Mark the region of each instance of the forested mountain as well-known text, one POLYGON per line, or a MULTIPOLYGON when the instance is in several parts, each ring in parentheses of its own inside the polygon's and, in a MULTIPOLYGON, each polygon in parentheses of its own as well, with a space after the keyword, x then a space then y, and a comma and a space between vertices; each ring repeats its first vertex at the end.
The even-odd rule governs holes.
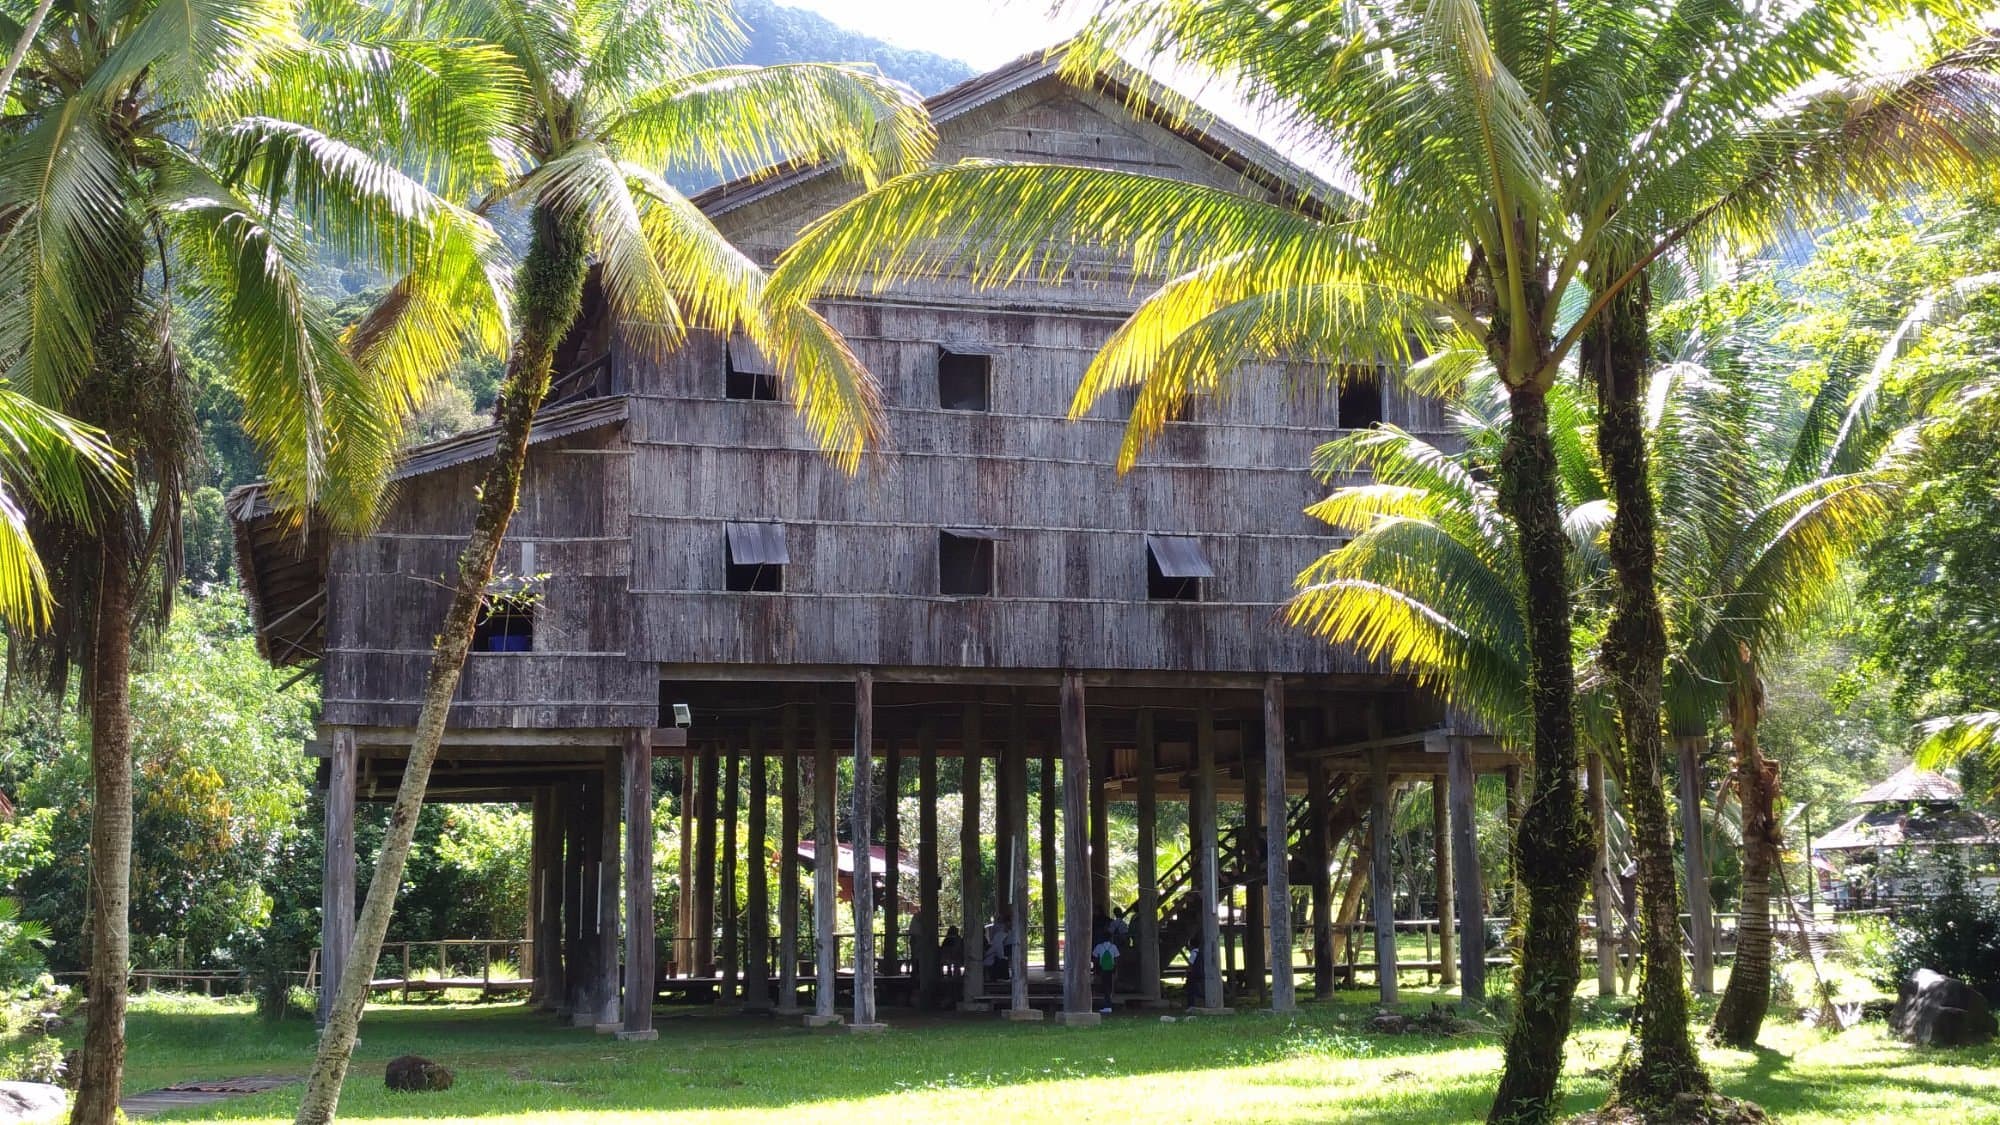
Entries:
POLYGON ((806 61, 873 62, 891 77, 901 80, 928 97, 975 74, 965 63, 928 52, 905 49, 841 27, 815 13, 759 0, 740 0, 736 12, 747 27, 749 42, 743 62, 762 65, 806 61))

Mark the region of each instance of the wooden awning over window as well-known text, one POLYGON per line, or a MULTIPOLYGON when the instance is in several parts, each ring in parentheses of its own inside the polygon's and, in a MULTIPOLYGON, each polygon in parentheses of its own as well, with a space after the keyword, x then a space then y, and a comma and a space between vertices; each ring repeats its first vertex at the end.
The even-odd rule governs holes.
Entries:
POLYGON ((784 525, 775 523, 732 523, 726 524, 726 533, 731 562, 739 566, 762 565, 790 565, 784 525))
POLYGON ((1163 576, 1171 578, 1212 578, 1214 573, 1196 538, 1183 536, 1148 535, 1145 540, 1163 576))

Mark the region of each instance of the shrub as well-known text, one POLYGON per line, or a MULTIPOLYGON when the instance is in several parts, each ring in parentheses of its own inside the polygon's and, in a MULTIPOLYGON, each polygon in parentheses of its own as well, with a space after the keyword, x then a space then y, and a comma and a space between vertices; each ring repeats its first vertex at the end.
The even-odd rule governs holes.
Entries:
POLYGON ((1877 983, 1892 990, 1917 969, 1930 969, 1956 978, 1984 993, 1989 999, 2000 1003, 2000 894, 1983 893, 1969 881, 1963 866, 1955 858, 1942 861, 1933 892, 1898 915, 1877 983))

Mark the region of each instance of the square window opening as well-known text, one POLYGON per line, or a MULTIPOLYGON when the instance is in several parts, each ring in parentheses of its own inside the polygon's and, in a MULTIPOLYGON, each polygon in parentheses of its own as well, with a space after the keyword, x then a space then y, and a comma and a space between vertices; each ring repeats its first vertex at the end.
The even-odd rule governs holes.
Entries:
POLYGON ((728 523, 725 528, 725 589, 734 592, 782 592, 784 588, 784 569, 790 563, 784 525, 774 523, 728 523))
POLYGON ((939 534, 939 591, 942 596, 961 597, 988 596, 994 591, 995 556, 994 537, 945 531, 939 534))
POLYGON ((1337 405, 1337 427, 1344 429, 1365 429, 1380 425, 1384 420, 1382 382, 1380 368, 1372 369, 1351 369, 1341 373, 1337 405))
POLYGON ((1176 577, 1165 574, 1154 551, 1150 547, 1147 552, 1148 572, 1147 598, 1151 601, 1165 601, 1198 602, 1202 600, 1202 580, 1197 577, 1176 577))
POLYGON ((947 410, 984 412, 990 410, 990 384, 992 359, 989 355, 960 353, 940 348, 938 364, 938 392, 940 408, 947 410))
POLYGON ((733 592, 783 592, 783 566, 776 564, 754 563, 737 563, 731 551, 726 547, 726 590, 733 592))
POLYGON ((735 400, 760 401, 775 401, 779 398, 777 380, 774 372, 755 370, 759 364, 750 362, 747 353, 740 361, 738 352, 741 347, 746 353, 755 350, 733 343, 725 346, 726 397, 735 400))
POLYGON ((471 651, 488 653, 533 651, 533 646, 537 602, 531 594, 488 594, 483 597, 475 625, 471 651))

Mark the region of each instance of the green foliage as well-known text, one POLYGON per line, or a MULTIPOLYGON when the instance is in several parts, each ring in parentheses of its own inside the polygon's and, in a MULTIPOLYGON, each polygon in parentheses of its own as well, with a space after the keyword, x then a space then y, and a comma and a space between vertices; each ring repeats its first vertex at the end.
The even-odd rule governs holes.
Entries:
POLYGON ((1929 969, 1957 978, 1985 993, 1990 1000, 2000 1003, 2000 891, 1983 889, 1971 879, 1955 855, 1948 853, 1934 860, 1935 869, 1925 893, 1899 912, 1893 924, 1893 938, 1883 958, 1876 984, 1892 990, 1916 970, 1929 969))

